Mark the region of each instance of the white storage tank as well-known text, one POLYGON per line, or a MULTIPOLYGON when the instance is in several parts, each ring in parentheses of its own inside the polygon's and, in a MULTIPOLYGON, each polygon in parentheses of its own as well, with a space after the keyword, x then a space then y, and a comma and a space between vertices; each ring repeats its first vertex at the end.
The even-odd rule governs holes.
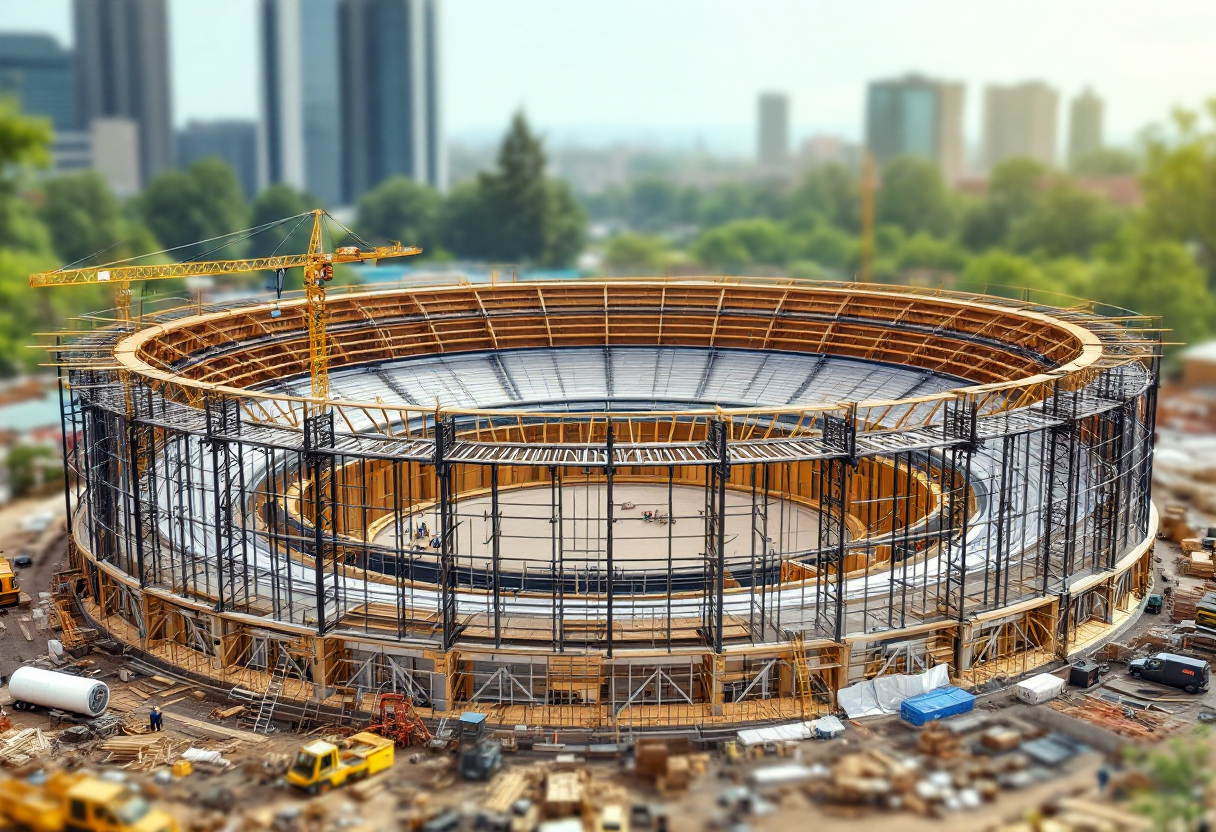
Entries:
POLYGON ((16 709, 21 710, 37 707, 52 708, 93 717, 101 715, 108 705, 109 690, 106 684, 97 680, 29 666, 23 666, 14 671, 9 680, 9 693, 16 709))

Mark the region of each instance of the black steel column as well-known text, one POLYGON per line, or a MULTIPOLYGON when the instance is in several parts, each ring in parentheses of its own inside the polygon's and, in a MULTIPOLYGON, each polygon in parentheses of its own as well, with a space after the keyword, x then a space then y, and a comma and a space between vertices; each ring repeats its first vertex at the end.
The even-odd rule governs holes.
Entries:
POLYGON ((501 647, 500 553, 501 519, 499 504, 499 489, 498 466, 492 464, 490 468, 491 478, 491 525, 492 547, 492 574, 491 597, 494 609, 493 614, 495 647, 501 647))
MULTIPOLYGON (((67 406, 64 393, 65 385, 62 368, 62 354, 57 350, 54 355, 60 408, 61 426, 61 441, 63 468, 63 484, 65 504, 65 526, 70 540, 74 540, 72 509, 68 444, 67 413, 67 406)), ((56 347, 61 346, 61 338, 56 336, 56 347)), ((76 453, 76 443, 73 441, 73 453, 76 453)), ((75 420, 73 416, 72 425, 75 434, 75 420)))
POLYGON ((702 625, 705 639, 715 652, 722 652, 724 641, 725 540, 725 510, 726 484, 730 474, 729 451, 726 422, 712 420, 707 423, 707 437, 706 450, 713 461, 707 468, 705 523, 705 575, 703 615, 702 625))
POLYGON ((846 522, 849 480, 850 473, 856 462, 856 431, 852 412, 845 417, 824 416, 823 443, 840 456, 820 460, 819 556, 817 564, 816 597, 816 627, 823 634, 837 642, 842 641, 845 633, 845 600, 843 588, 844 566, 847 538, 847 526, 846 522))
POLYGON ((610 659, 613 654, 614 610, 614 591, 615 577, 613 551, 613 525, 614 521, 613 490, 614 466, 613 462, 614 448, 614 433, 611 419, 608 419, 606 428, 605 457, 606 491, 606 512, 607 526, 605 544, 607 579, 607 596, 606 600, 607 618, 607 655, 610 659))
POLYGON ((144 519, 140 489, 143 468, 140 463, 148 464, 149 460, 143 457, 143 427, 137 423, 132 412, 128 418, 127 429, 128 461, 133 502, 136 560, 139 588, 146 588, 145 572, 144 519))
POLYGON ((326 619, 325 600, 325 568, 327 560, 336 560, 336 549, 334 537, 334 509, 333 490, 327 495, 323 486, 326 479, 332 487, 334 483, 334 461, 332 453, 334 442, 334 423, 332 410, 328 409, 318 414, 306 417, 304 421, 304 456, 312 481, 313 503, 313 546, 317 632, 323 635, 331 624, 326 619))
MULTIPOLYGON (((974 402, 956 401, 947 407, 943 427, 945 440, 957 443, 950 448, 950 463, 948 469, 943 471, 943 477, 949 480, 948 497, 943 525, 947 570, 945 585, 947 614, 962 623, 966 614, 967 539, 969 525, 971 482, 971 464, 974 451, 979 447, 977 432, 977 411, 974 402)), ((942 457, 944 470, 947 455, 943 451, 942 457)))
POLYGON ((447 456, 455 444, 455 422, 452 416, 436 423, 436 440, 435 465, 440 487, 439 504, 440 560, 440 599, 443 647, 446 651, 452 647, 458 634, 456 589, 457 579, 455 564, 456 534, 454 510, 455 497, 452 481, 452 464, 447 461, 447 456))

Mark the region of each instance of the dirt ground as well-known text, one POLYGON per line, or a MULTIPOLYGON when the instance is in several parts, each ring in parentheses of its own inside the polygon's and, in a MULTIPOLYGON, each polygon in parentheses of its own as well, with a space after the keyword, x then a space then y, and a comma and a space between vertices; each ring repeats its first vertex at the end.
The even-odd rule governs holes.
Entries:
MULTIPOLYGON (((305 736, 284 732, 262 735, 241 734, 236 742, 216 738, 187 724, 186 718, 206 723, 213 708, 235 704, 221 695, 198 698, 190 685, 177 684, 149 695, 117 679, 117 672, 126 660, 96 651, 88 657, 90 671, 111 686, 115 708, 129 712, 131 725, 142 726, 153 704, 165 710, 165 737, 178 753, 189 747, 221 750, 234 766, 219 775, 201 771, 163 786, 151 782, 156 765, 127 771, 181 820, 185 829, 216 828, 236 810, 248 817, 252 827, 268 828, 277 812, 296 806, 327 819, 314 830, 345 828, 398 829, 411 818, 427 817, 444 808, 458 808, 470 820, 494 786, 459 780, 450 754, 398 750, 395 766, 383 778, 385 788, 361 802, 347 789, 310 799, 283 784, 279 771, 301 745, 325 733, 324 727, 305 736), (277 761, 278 771, 263 767, 267 760, 277 761)), ((1049 780, 1019 790, 1002 792, 994 803, 934 820, 905 812, 852 812, 812 802, 799 787, 772 796, 775 813, 747 816, 742 821, 756 832, 782 832, 794 826, 823 832, 876 828, 893 823, 912 832, 970 832, 1015 819, 1060 794, 1096 796, 1096 772, 1105 759, 1094 752, 1074 758, 1049 780)), ((642 802, 665 809, 672 832, 732 827, 718 799, 726 788, 745 783, 751 769, 793 761, 768 758, 731 767, 714 755, 704 776, 694 779, 687 793, 662 795, 611 760, 589 764, 595 781, 619 790, 629 803, 642 802)), ((0 545, 7 554, 30 553, 35 563, 18 574, 18 582, 36 603, 67 552, 62 523, 62 496, 14 504, 0 510, 0 545), (38 536, 20 531, 23 518, 45 511, 55 512, 57 523, 38 536)), ((828 742, 803 741, 796 751, 802 763, 828 762, 842 752, 874 747, 896 755, 911 753, 917 732, 893 718, 849 727, 844 738, 828 742)), ((1104 681, 1146 698, 1155 695, 1180 721, 1195 722, 1201 710, 1216 710, 1216 692, 1195 698, 1127 677, 1122 665, 1114 665, 1104 681)), ((6 675, 23 662, 45 655, 47 634, 26 623, 33 639, 27 642, 17 624, 29 611, 11 610, 0 615, 0 672, 6 675)), ((553 753, 523 752, 506 756, 508 770, 556 765, 553 753)), ((60 730, 45 713, 10 712, 18 726, 60 730)), ((94 767, 105 767, 95 744, 59 752, 94 767)), ((1144 616, 1120 640, 1169 624, 1164 617, 1144 616)), ((1171 574, 1175 550, 1163 541, 1158 548, 1159 568, 1171 574)), ((239 718, 220 723, 227 729, 240 729, 239 718)))

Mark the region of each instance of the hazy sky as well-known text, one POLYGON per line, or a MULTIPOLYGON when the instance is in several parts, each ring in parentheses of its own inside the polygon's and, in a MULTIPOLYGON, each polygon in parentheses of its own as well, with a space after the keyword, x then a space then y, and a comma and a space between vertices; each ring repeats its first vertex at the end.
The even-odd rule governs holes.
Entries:
MULTIPOLYGON (((1044 79, 1069 98, 1089 83, 1108 101, 1108 138, 1126 143, 1147 123, 1161 120, 1175 104, 1195 105, 1216 93, 1216 4, 1211 0, 445 0, 442 61, 447 130, 452 139, 497 137, 514 109, 523 106, 534 123, 557 140, 647 140, 686 145, 701 137, 712 149, 751 152, 757 92, 782 89, 791 95, 796 138, 821 131, 860 137, 866 80, 914 70, 967 82, 968 140, 978 141, 983 83, 1044 79)), ((257 116, 255 0, 170 0, 175 119, 257 116)), ((71 42, 70 0, 0 0, 0 30, 48 30, 71 42)))

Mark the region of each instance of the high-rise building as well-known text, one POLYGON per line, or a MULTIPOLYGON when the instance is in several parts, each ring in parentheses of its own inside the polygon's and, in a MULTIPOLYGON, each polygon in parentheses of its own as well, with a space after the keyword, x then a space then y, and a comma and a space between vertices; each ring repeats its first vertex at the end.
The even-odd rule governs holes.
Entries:
POLYGON ((1088 88, 1082 94, 1072 100, 1070 108, 1068 158, 1070 164, 1101 149, 1104 144, 1104 101, 1088 88))
POLYGON ((1009 86, 993 85, 986 88, 983 136, 983 159, 985 167, 990 170, 1004 160, 1012 158, 1027 158, 1036 160, 1049 167, 1056 164, 1058 91, 1041 82, 1026 82, 1009 86))
POLYGON ((75 130, 76 125, 74 59, 72 52, 62 46, 51 36, 38 33, 0 33, 0 95, 11 95, 17 97, 22 112, 28 115, 48 117, 56 132, 75 130))
POLYGON ((259 187, 258 148, 258 131, 255 122, 232 120, 222 120, 210 122, 192 121, 177 133, 177 155, 179 166, 186 167, 204 158, 218 157, 230 166, 235 172, 247 199, 253 199, 259 187))
POLYGON ((439 56, 440 2, 436 0, 342 0, 339 11, 344 173, 346 198, 351 201, 388 178, 401 175, 446 191, 447 163, 442 121, 439 56))
POLYGON ((964 165, 964 150, 962 134, 962 117, 964 89, 962 84, 937 80, 914 74, 901 78, 873 82, 869 85, 867 105, 866 136, 867 147, 881 165, 898 156, 906 155, 930 160, 938 165, 946 182, 952 184, 962 177, 964 165))
POLYGON ((343 200, 339 80, 338 0, 262 0, 260 9, 262 50, 261 104, 263 131, 260 144, 261 170, 267 182, 283 182, 309 192, 331 206, 343 200))
POLYGON ((138 125, 141 179, 145 183, 158 172, 173 167, 174 155, 168 50, 167 0, 74 0, 74 22, 76 61, 77 123, 85 131, 94 119, 113 117, 131 119, 138 125))
POLYGON ((90 170, 100 174, 114 193, 123 198, 133 196, 140 190, 141 178, 138 123, 130 119, 121 117, 98 117, 90 122, 87 130, 64 131, 56 132, 52 146, 53 172, 58 175, 77 173, 90 170))
POLYGON ((758 101, 758 125, 757 160, 762 172, 779 174, 785 172, 789 161, 789 97, 781 93, 771 92, 761 94, 758 101))

